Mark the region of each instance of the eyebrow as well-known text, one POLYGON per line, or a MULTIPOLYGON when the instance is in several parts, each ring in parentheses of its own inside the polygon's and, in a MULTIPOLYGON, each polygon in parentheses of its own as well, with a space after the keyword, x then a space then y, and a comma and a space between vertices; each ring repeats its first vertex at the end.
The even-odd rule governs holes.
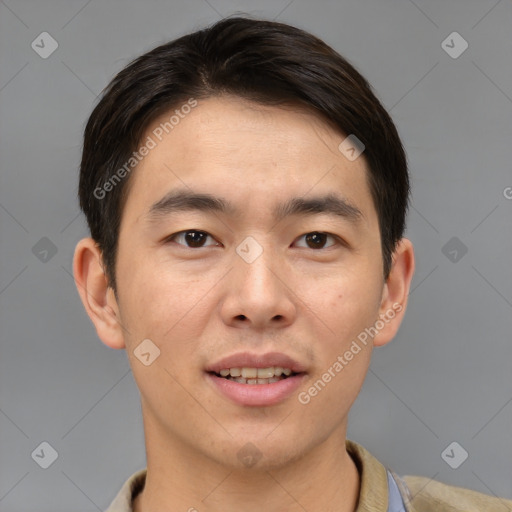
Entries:
MULTIPOLYGON (((176 212, 191 211, 220 213, 232 216, 239 214, 238 210, 229 200, 206 193, 199 193, 188 190, 178 189, 170 192, 152 205, 145 217, 150 222, 157 222, 163 218, 176 212)), ((364 216, 361 210, 347 200, 333 193, 326 195, 308 198, 302 197, 296 197, 276 205, 273 210, 274 220, 279 221, 289 216, 298 215, 306 216, 324 214, 334 216, 357 224, 364 216)))

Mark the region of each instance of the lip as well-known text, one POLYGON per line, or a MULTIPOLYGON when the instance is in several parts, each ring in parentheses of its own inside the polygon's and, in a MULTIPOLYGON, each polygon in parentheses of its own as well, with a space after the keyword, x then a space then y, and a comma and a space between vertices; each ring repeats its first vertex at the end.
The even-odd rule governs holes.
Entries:
POLYGON ((246 367, 249 368, 266 368, 274 366, 292 369, 293 373, 302 373, 306 370, 305 366, 299 363, 285 354, 277 352, 270 352, 262 354, 254 354, 246 352, 231 355, 209 365, 204 369, 208 372, 214 372, 219 373, 221 369, 246 367))
POLYGON ((224 358, 206 367, 205 375, 207 379, 221 395, 241 406, 264 407, 276 405, 282 402, 294 393, 299 387, 306 376, 305 366, 284 354, 276 352, 262 354, 238 353, 224 358), (228 368, 265 368, 275 366, 291 369, 296 375, 292 375, 280 381, 268 384, 243 384, 218 376, 220 370, 228 368))
POLYGON ((213 373, 205 373, 207 378, 222 395, 241 406, 266 407, 276 405, 285 400, 297 390, 306 375, 302 373, 290 376, 280 381, 268 384, 242 384, 219 376, 213 373))

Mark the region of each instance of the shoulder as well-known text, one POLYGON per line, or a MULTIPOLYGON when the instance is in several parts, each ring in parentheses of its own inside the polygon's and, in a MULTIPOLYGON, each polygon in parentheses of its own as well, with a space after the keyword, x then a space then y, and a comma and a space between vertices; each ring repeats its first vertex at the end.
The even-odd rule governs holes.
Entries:
POLYGON ((488 495, 464 488, 449 485, 425 477, 415 476, 404 476, 400 478, 405 483, 408 490, 411 511, 418 512, 428 512, 442 510, 446 512, 478 512, 482 511, 491 512, 512 512, 512 501, 493 496, 488 495))
POLYGON ((110 505, 105 512, 133 512, 133 502, 136 496, 144 489, 147 470, 146 467, 133 473, 124 483, 122 487, 110 505))

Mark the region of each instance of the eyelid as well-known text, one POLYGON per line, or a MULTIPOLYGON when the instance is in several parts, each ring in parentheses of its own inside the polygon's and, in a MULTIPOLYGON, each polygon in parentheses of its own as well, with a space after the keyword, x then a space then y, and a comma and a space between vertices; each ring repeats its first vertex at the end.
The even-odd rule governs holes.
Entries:
POLYGON ((216 240, 216 244, 209 245, 198 247, 191 247, 186 245, 186 244, 175 242, 175 238, 181 235, 185 235, 186 233, 193 232, 202 233, 214 240, 216 239, 209 233, 205 231, 197 229, 187 229, 175 233, 168 236, 163 239, 164 243, 169 243, 173 242, 180 246, 181 246, 187 249, 200 249, 206 247, 216 246, 219 244, 216 240))
POLYGON ((335 243, 326 247, 323 247, 319 249, 313 249, 309 247, 304 247, 304 248, 319 252, 320 251, 328 249, 337 245, 346 245, 346 244, 343 239, 336 235, 328 232, 320 231, 309 231, 299 236, 296 240, 300 239, 310 234, 321 234, 325 235, 329 237, 335 241, 335 243))

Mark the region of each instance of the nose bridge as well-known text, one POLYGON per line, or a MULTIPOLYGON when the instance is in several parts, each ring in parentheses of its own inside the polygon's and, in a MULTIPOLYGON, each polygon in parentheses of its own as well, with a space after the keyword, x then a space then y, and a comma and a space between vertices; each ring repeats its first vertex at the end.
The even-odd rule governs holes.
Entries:
POLYGON ((278 319, 283 323, 283 318, 290 320, 293 315, 294 308, 288 288, 284 285, 283 280, 279 275, 283 266, 278 256, 267 243, 261 239, 261 243, 253 237, 247 237, 236 248, 236 252, 233 263, 234 268, 228 286, 228 291, 224 307, 225 320, 231 322, 235 319, 245 318, 253 325, 263 326, 268 322, 278 319))
POLYGON ((254 293, 265 292, 269 294, 276 292, 276 271, 279 266, 278 258, 268 242, 265 243, 260 237, 260 241, 249 235, 237 246, 236 251, 235 265, 240 282, 243 288, 247 287, 254 293))

